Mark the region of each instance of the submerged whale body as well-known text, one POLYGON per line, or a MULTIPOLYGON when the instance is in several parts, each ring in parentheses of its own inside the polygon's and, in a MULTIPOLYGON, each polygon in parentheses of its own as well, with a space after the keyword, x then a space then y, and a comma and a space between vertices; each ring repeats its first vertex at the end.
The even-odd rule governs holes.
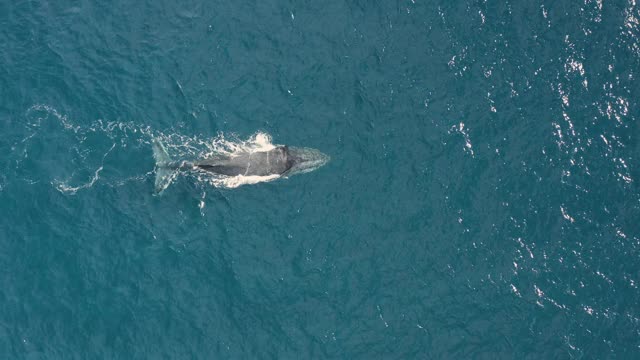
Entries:
POLYGON ((160 140, 153 139, 153 151, 156 162, 156 169, 155 192, 160 193, 166 189, 179 171, 203 171, 219 177, 232 178, 241 178, 249 177, 254 180, 249 183, 270 181, 279 178, 312 171, 326 164, 329 160, 328 156, 315 149, 284 146, 277 146, 271 149, 263 151, 242 151, 229 154, 219 154, 197 161, 173 161, 160 140))

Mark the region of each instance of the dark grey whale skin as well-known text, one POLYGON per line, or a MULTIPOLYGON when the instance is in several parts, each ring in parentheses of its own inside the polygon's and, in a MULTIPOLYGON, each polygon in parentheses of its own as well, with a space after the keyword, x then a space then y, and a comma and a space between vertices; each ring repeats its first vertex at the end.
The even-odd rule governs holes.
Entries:
POLYGON ((288 171, 294 164, 293 158, 289 156, 289 152, 287 146, 279 146, 271 150, 262 152, 244 153, 237 154, 232 157, 219 157, 203 160, 193 163, 193 167, 217 174, 232 176, 236 176, 240 175, 247 176, 257 176, 280 175, 288 171))

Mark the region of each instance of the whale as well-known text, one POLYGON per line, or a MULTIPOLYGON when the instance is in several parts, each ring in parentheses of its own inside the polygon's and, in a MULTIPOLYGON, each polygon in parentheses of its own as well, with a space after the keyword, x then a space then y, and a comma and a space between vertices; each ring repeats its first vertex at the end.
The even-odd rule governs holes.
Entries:
POLYGON ((152 142, 153 155, 156 162, 156 175, 154 187, 154 193, 159 194, 165 190, 179 172, 200 171, 212 174, 219 177, 251 177, 258 180, 250 183, 270 181, 279 178, 310 172, 319 168, 329 162, 330 157, 316 149, 303 147, 293 147, 285 145, 278 145, 268 150, 256 151, 241 151, 228 154, 215 154, 203 159, 193 161, 185 160, 172 160, 161 140, 154 138, 152 142))

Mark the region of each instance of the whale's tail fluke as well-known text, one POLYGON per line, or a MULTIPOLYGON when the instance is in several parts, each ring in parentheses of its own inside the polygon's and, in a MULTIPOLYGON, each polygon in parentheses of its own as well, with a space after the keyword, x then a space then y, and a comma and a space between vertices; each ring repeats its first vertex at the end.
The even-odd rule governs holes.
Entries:
POLYGON ((156 164, 155 193, 159 194, 167 188, 175 177, 177 173, 177 167, 171 166, 172 160, 161 141, 158 139, 153 139, 152 147, 153 149, 153 154, 156 164))

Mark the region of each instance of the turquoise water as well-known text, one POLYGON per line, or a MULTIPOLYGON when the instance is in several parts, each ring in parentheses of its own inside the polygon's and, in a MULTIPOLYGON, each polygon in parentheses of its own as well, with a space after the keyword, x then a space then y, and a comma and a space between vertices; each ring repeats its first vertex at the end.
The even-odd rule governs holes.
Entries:
POLYGON ((128 1, 5 1, 0 4, 0 356, 5 359, 156 358, 292 358, 637 358, 640 354, 640 203, 639 130, 640 6, 633 1, 406 1, 382 2, 346 1, 300 2, 276 1, 128 1), (163 138, 175 153, 197 154, 220 138, 242 140, 259 133, 269 134, 274 143, 315 148, 331 156, 331 162, 312 173, 233 189, 219 188, 195 176, 179 176, 161 196, 154 196, 153 138, 163 138))

